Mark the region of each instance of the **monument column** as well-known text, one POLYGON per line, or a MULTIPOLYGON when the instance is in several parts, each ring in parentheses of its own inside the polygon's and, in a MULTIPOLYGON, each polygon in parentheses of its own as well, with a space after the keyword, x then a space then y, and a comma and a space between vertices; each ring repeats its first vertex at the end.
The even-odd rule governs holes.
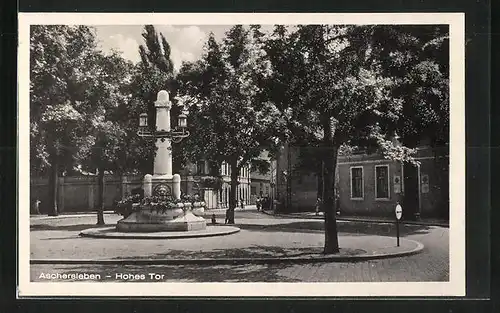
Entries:
MULTIPOLYGON (((154 160, 154 178, 168 179, 172 179, 172 158, 171 139, 167 137, 168 138, 157 138, 156 141, 157 151, 154 160)), ((170 117, 171 103, 169 99, 168 91, 162 90, 157 94, 157 101, 154 103, 157 111, 156 120, 156 130, 158 131, 171 132, 170 117)))

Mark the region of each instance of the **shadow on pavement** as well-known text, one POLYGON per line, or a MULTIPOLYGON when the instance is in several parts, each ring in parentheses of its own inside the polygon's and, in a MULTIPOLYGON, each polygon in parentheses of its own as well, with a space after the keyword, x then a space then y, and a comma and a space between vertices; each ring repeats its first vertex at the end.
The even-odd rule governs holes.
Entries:
MULTIPOLYGON (((316 233, 324 231, 324 222, 320 220, 315 221, 304 221, 290 222, 267 225, 250 223, 240 224, 235 225, 243 230, 269 232, 316 233)), ((345 222, 341 221, 337 223, 338 232, 351 235, 368 236, 374 235, 387 236, 396 236, 396 225, 387 223, 383 224, 377 223, 353 222, 354 221, 345 222)), ((78 232, 90 228, 110 227, 117 224, 107 224, 103 225, 89 224, 57 225, 53 225, 49 224, 37 224, 29 226, 31 231, 71 231, 78 232)), ((431 227, 422 225, 400 224, 400 237, 416 234, 427 234, 431 227)))
POLYGON ((46 231, 50 230, 59 231, 80 231, 91 228, 100 228, 109 227, 117 224, 107 224, 103 225, 91 224, 85 224, 63 225, 57 225, 41 224, 37 224, 35 225, 30 225, 30 231, 46 231))
MULTIPOLYGON (((297 222, 283 223, 270 225, 252 224, 241 224, 236 226, 242 229, 252 231, 283 232, 315 233, 324 231, 324 221, 299 221, 297 222)), ((352 235, 362 235, 369 236, 373 235, 388 236, 396 236, 396 225, 392 224, 367 223, 363 222, 337 222, 337 228, 339 233, 346 233, 352 235)), ((429 232, 430 226, 401 224, 400 227, 400 236, 403 237, 414 234, 425 234, 429 232)))
POLYGON ((278 257, 283 257, 298 256, 308 254, 317 254, 322 252, 322 247, 287 248, 284 248, 276 246, 250 246, 252 247, 239 248, 217 249, 207 251, 197 250, 199 251, 185 250, 168 250, 168 253, 160 253, 137 257, 118 257, 114 259, 179 259, 202 258, 212 259, 223 258, 255 258, 278 257))
MULTIPOLYGON (((177 250, 168 250, 168 253, 160 253, 142 256, 124 257, 119 257, 113 258, 118 260, 137 259, 179 259, 183 260, 196 259, 212 259, 214 260, 227 258, 228 259, 248 259, 271 258, 295 257, 317 255, 323 253, 323 247, 296 247, 285 248, 277 246, 250 246, 252 247, 220 249, 215 249, 207 251, 177 250)), ((363 250, 357 249, 341 248, 341 255, 357 255, 365 253, 367 252, 363 250)))

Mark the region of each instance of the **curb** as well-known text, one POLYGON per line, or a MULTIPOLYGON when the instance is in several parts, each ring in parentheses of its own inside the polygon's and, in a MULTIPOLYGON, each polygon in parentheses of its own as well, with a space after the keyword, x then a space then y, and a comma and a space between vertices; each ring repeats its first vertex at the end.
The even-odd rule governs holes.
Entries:
MULTIPOLYGON (((361 218, 337 217, 336 216, 336 220, 343 221, 352 222, 373 223, 377 223, 381 224, 386 223, 395 223, 394 221, 388 220, 373 219, 361 218)), ((324 218, 321 216, 296 216, 289 214, 275 214, 264 211, 260 211, 263 213, 270 216, 285 218, 300 219, 308 219, 321 220, 324 218)), ((416 221, 404 221, 400 221, 400 224, 416 225, 429 226, 435 226, 449 228, 449 224, 441 223, 422 222, 416 221)))
MULTIPOLYGON (((30 219, 37 220, 49 220, 53 219, 72 218, 85 217, 95 215, 98 213, 96 212, 87 212, 89 213, 84 213, 66 214, 62 214, 55 216, 35 215, 30 215, 30 219)), ((118 215, 112 211, 104 211, 104 215, 118 215)))
MULTIPOLYGON (((229 229, 211 233, 193 233, 189 235, 178 234, 169 236, 163 235, 164 236, 156 235, 149 236, 143 235, 126 235, 122 236, 116 235, 107 235, 101 232, 112 229, 115 229, 115 226, 111 227, 101 228, 93 228, 82 231, 79 234, 79 236, 88 238, 111 239, 140 239, 145 240, 172 239, 186 239, 193 238, 212 237, 229 235, 234 234, 240 232, 240 228, 232 226, 221 226, 229 229)), ((188 232, 174 232, 177 233, 190 233, 188 232)), ((146 232, 143 234, 151 234, 146 232)), ((127 234, 125 231, 123 234, 127 234)))
POLYGON ((84 264, 107 265, 228 265, 251 264, 294 264, 332 262, 357 262, 373 260, 409 256, 422 252, 424 248, 423 244, 413 240, 405 239, 403 240, 415 243, 417 247, 408 251, 388 253, 384 253, 369 255, 356 255, 348 256, 344 255, 340 256, 336 255, 321 256, 315 257, 287 257, 249 258, 223 258, 215 259, 211 258, 189 259, 103 259, 99 260, 85 259, 31 259, 29 263, 34 265, 49 264, 84 264))

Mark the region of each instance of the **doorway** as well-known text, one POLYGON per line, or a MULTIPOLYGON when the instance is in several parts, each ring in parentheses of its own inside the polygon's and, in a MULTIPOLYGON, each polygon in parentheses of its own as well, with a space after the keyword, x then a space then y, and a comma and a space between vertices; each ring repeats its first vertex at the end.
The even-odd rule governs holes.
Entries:
POLYGON ((420 213, 420 186, 419 181, 420 171, 420 167, 408 162, 404 164, 404 187, 403 210, 403 219, 408 220, 416 220, 416 214, 420 213))

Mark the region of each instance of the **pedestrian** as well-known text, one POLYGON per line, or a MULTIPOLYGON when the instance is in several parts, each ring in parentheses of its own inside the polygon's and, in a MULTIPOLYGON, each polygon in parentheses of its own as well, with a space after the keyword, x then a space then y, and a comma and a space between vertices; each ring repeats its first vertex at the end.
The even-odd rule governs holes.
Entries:
POLYGON ((260 211, 261 207, 261 201, 260 196, 258 199, 257 197, 256 204, 257 210, 260 211))
POLYGON ((242 198, 240 198, 240 203, 241 209, 244 209, 244 199, 242 198))
POLYGON ((36 199, 35 203, 35 207, 37 215, 38 215, 42 214, 40 212, 40 207, 41 201, 38 199, 36 199))
POLYGON ((268 195, 266 195, 265 197, 264 195, 262 206, 263 211, 266 210, 268 210, 270 207, 270 199, 268 195))
POLYGON ((318 197, 316 202, 315 209, 316 216, 320 215, 319 214, 319 213, 321 206, 321 198, 318 197))
POLYGON ((225 216, 225 220, 224 224, 228 224, 229 222, 229 210, 231 209, 227 209, 226 212, 225 216))

